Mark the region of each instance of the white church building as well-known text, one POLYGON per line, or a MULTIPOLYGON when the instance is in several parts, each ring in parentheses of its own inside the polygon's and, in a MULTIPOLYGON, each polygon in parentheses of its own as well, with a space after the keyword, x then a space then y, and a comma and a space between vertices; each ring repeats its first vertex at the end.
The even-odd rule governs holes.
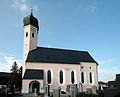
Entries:
POLYGON ((34 17, 32 12, 31 10, 31 14, 29 16, 25 17, 23 21, 24 23, 24 41, 23 56, 23 60, 22 87, 22 93, 27 93, 34 92, 35 87, 38 91, 42 92, 40 91, 45 87, 43 86, 47 84, 50 85, 50 90, 51 92, 59 87, 61 87, 61 90, 65 91, 68 84, 77 84, 81 83, 83 87, 83 89, 85 92, 87 88, 92 88, 92 86, 96 86, 97 88, 98 82, 98 72, 97 68, 98 64, 87 51, 70 50, 66 49, 51 48, 41 47, 37 47, 37 40, 39 28, 38 20, 34 17))

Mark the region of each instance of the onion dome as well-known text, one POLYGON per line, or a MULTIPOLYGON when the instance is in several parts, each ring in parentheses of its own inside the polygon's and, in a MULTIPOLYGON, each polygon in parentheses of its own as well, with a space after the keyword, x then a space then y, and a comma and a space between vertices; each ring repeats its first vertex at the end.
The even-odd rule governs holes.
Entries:
POLYGON ((37 28, 38 28, 39 31, 39 26, 37 18, 34 17, 32 12, 32 8, 31 10, 31 14, 30 15, 25 17, 23 20, 24 26, 31 24, 33 26, 37 28))

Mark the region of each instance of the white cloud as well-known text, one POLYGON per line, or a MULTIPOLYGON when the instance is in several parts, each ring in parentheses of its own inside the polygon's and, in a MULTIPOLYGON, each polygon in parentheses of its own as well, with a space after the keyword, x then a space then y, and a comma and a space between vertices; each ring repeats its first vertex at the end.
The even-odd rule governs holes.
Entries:
POLYGON ((115 75, 119 73, 120 73, 120 67, 117 65, 115 65, 116 61, 116 59, 112 58, 113 59, 109 59, 104 61, 97 62, 101 65, 98 67, 99 80, 104 81, 110 81, 115 79, 115 75))
POLYGON ((37 5, 36 4, 33 8, 34 10, 38 12, 39 10, 37 5))
MULTIPOLYGON (((30 13, 30 9, 32 6, 33 10, 34 11, 37 13, 39 13, 39 9, 37 5, 29 6, 31 5, 27 4, 27 0, 13 0, 13 2, 11 6, 13 7, 11 8, 14 8, 22 12, 23 13, 25 13, 29 11, 30 13)), ((21 20, 20 19, 16 25, 17 28, 22 29, 23 29, 23 25, 21 21, 23 18, 21 20)), ((33 12, 33 13, 34 13, 35 12, 33 12)))
POLYGON ((9 65, 12 65, 16 60, 18 67, 22 66, 22 60, 18 59, 17 59, 14 57, 9 56, 5 56, 4 58, 9 65))
POLYGON ((97 5, 90 5, 92 6, 83 7, 83 10, 86 12, 94 13, 97 7, 95 6, 97 5))
POLYGON ((111 68, 107 69, 98 69, 98 72, 101 73, 107 73, 105 74, 112 73, 120 73, 120 68, 114 67, 113 68, 109 69, 111 68))
POLYGON ((116 59, 111 59, 107 60, 98 62, 100 64, 109 64, 116 61, 114 60, 116 59))
POLYGON ((92 7, 91 5, 89 9, 90 11, 92 14, 96 9, 96 5, 92 5, 92 7))
POLYGON ((119 67, 115 67, 111 68, 107 67, 109 68, 99 68, 98 71, 99 77, 99 81, 108 81, 115 80, 115 75, 120 73, 120 68, 119 67))
POLYGON ((21 1, 15 0, 12 5, 13 8, 16 8, 22 11, 23 12, 27 11, 29 8, 25 1, 27 0, 23 0, 21 1))
POLYGON ((27 1, 25 0, 21 0, 22 3, 23 1, 23 3, 27 1))
POLYGON ((16 26, 18 29, 23 29, 23 25, 20 21, 20 23, 17 23, 16 26))
POLYGON ((10 69, 14 62, 16 61, 19 69, 22 65, 22 60, 16 58, 12 56, 3 56, 3 58, 0 58, 1 59, 0 64, 0 68, 1 66, 0 71, 1 72, 10 72, 10 69))
POLYGON ((80 3, 77 7, 78 9, 84 12, 94 13, 96 11, 97 5, 94 3, 88 5, 84 3, 80 3))
POLYGON ((48 47, 49 48, 52 46, 49 44, 48 47))
POLYGON ((18 9, 22 12, 30 11, 30 7, 33 7, 33 10, 38 12, 39 10, 37 5, 35 5, 31 6, 27 4, 27 0, 14 0, 14 3, 13 1, 12 7, 18 9))

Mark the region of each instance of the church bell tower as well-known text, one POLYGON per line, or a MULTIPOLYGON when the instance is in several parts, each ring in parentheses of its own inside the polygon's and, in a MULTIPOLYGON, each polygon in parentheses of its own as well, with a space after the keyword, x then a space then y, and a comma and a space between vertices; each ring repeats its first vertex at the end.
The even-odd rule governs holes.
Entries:
POLYGON ((33 16, 32 7, 31 9, 31 13, 28 17, 27 15, 23 20, 24 26, 24 43, 23 47, 24 45, 23 50, 23 76, 24 74, 24 73, 26 69, 25 61, 26 61, 29 51, 33 50, 37 48, 37 38, 39 29, 38 20, 33 16))

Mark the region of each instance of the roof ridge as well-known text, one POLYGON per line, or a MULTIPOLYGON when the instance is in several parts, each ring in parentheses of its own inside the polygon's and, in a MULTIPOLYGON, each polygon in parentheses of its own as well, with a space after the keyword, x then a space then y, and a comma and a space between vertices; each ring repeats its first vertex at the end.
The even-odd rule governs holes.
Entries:
POLYGON ((69 51, 80 52, 84 52, 88 53, 88 51, 75 50, 67 49, 58 48, 54 48, 42 47, 36 47, 39 48, 51 49, 58 50, 69 51))

